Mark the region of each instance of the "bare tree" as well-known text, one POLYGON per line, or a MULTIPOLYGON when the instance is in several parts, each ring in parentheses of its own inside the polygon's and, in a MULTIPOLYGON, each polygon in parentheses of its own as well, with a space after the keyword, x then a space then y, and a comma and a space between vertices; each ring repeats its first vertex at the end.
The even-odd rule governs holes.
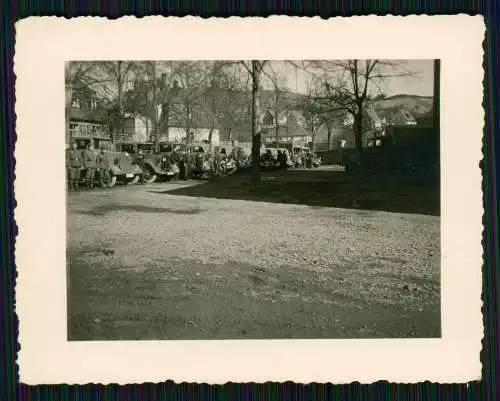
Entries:
POLYGON ((176 99, 181 107, 181 111, 177 111, 184 122, 185 130, 188 143, 192 141, 191 134, 191 129, 193 120, 193 116, 196 111, 196 108, 202 99, 204 83, 205 79, 204 70, 202 62, 196 61, 184 61, 175 63, 174 79, 178 81, 180 87, 176 99))
POLYGON ((206 69, 206 81, 207 79, 206 87, 205 98, 209 106, 209 119, 210 123, 208 141, 211 145, 213 140, 213 134, 221 119, 222 111, 222 104, 221 100, 225 99, 225 96, 221 96, 221 90, 223 86, 224 77, 223 76, 225 71, 223 62, 219 61, 208 62, 206 69))
POLYGON ((160 139, 160 132, 165 132, 168 139, 169 133, 170 117, 172 113, 172 104, 174 100, 177 89, 173 83, 174 79, 173 72, 173 66, 174 62, 168 61, 145 61, 136 63, 134 70, 136 78, 134 88, 129 90, 126 94, 126 111, 143 118, 146 124, 146 129, 149 133, 149 121, 151 121, 151 139, 157 143, 160 139))
POLYGON ((116 139, 113 132, 122 128, 124 117, 124 94, 134 62, 118 60, 120 61, 103 61, 79 62, 84 68, 80 70, 80 74, 77 75, 80 82, 95 91, 98 97, 106 101, 110 105, 111 125, 112 140, 116 139))
MULTIPOLYGON (((315 149, 315 145, 316 135, 318 131, 325 122, 323 115, 322 105, 318 99, 320 95, 320 89, 316 84, 311 84, 308 89, 306 96, 304 97, 301 105, 302 113, 307 131, 311 134, 312 144, 311 149, 314 153, 315 149)), ((327 117, 330 117, 331 112, 327 112, 327 117)))
POLYGON ((288 107, 285 95, 286 90, 283 82, 280 76, 273 68, 271 63, 268 63, 269 71, 263 70, 263 73, 272 86, 273 97, 268 100, 266 105, 268 110, 271 112, 273 120, 273 124, 275 140, 278 147, 279 137, 279 130, 282 125, 281 123, 282 119, 287 117, 288 107))
POLYGON ((78 83, 85 84, 96 68, 96 64, 94 62, 74 61, 65 62, 65 125, 67 140, 69 140, 70 123, 71 115, 71 110, 73 98, 74 85, 78 83))
POLYGON ((261 135, 262 131, 261 123, 262 113, 259 96, 261 81, 261 76, 264 68, 267 62, 266 60, 253 60, 249 61, 240 61, 241 65, 245 68, 250 75, 251 79, 251 87, 252 99, 251 104, 252 126, 252 181, 256 184, 261 181, 260 160, 261 135))
POLYGON ((382 86, 388 79, 399 77, 407 77, 415 75, 406 69, 403 64, 395 61, 377 60, 377 59, 372 60, 322 61, 314 61, 314 68, 322 71, 324 82, 325 94, 317 98, 331 102, 331 111, 345 110, 353 116, 354 122, 354 127, 355 146, 358 152, 362 153, 362 136, 363 120, 366 102, 372 92, 383 93, 382 86))

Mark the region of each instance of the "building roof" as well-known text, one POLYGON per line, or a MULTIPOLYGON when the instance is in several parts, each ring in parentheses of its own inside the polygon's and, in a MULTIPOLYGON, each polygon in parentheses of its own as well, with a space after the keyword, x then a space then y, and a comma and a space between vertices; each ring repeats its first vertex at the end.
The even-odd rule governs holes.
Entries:
POLYGON ((106 122, 106 119, 102 112, 90 110, 85 108, 75 108, 71 107, 70 112, 70 120, 77 121, 87 122, 91 122, 103 124, 106 122))

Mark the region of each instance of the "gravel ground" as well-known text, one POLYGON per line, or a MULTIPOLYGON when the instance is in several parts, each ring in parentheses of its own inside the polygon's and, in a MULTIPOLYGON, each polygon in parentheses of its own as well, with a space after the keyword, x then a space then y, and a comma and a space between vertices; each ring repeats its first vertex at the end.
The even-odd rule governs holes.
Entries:
POLYGON ((71 287, 69 291, 69 339, 224 338, 440 337, 439 297, 440 277, 440 218, 434 216, 353 210, 234 200, 222 200, 169 195, 161 191, 177 185, 169 183, 75 194, 68 197, 68 264, 71 287), (166 324, 165 309, 177 311, 171 325, 166 324))

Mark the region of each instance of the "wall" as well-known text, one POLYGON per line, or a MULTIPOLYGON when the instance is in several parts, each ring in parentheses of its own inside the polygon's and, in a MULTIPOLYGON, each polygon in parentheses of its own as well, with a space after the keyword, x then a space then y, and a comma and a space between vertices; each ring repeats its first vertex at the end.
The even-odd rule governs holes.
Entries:
POLYGON ((342 155, 342 150, 340 149, 334 149, 336 150, 324 151, 317 151, 316 154, 317 156, 321 157, 322 163, 322 164, 327 165, 341 165, 342 155))
MULTIPOLYGON (((181 127, 169 127, 168 139, 165 133, 160 134, 160 141, 167 141, 165 140, 174 141, 186 141, 186 132, 185 128, 181 127)), ((210 130, 207 128, 192 128, 191 131, 194 132, 194 142, 208 141, 209 137, 210 130)), ((216 146, 219 144, 220 135, 218 129, 214 129, 212 135, 212 144, 216 146)))
POLYGON ((135 118, 134 136, 133 140, 135 141, 142 142, 148 141, 150 139, 150 135, 152 130, 152 121, 150 120, 146 121, 146 118, 135 118))

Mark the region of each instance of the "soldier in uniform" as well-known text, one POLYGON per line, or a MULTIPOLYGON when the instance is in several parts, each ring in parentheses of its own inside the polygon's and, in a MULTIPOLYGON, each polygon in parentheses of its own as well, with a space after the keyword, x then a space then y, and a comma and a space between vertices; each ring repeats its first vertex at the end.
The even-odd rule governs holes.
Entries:
POLYGON ((236 155, 237 167, 238 169, 241 168, 242 162, 243 164, 244 158, 243 149, 239 147, 237 150, 236 155))
POLYGON ((141 148, 140 150, 140 147, 137 153, 136 159, 135 161, 139 167, 140 167, 143 172, 140 176, 140 183, 143 184, 145 183, 144 178, 144 154, 141 148))
POLYGON ((203 153, 200 151, 199 151, 195 153, 195 173, 201 176, 203 173, 203 161, 204 161, 203 157, 203 153))
POLYGON ((206 159, 208 162, 210 166, 210 172, 214 172, 215 171, 214 166, 214 156, 211 145, 207 153, 206 154, 206 159))
POLYGON ((99 179, 101 187, 106 188, 108 188, 109 176, 109 160, 106 156, 103 148, 102 147, 100 152, 96 157, 96 165, 97 171, 99 175, 99 179))
POLYGON ((214 171, 215 175, 219 175, 221 171, 221 167, 223 159, 223 155, 220 149, 221 148, 216 148, 214 158, 214 164, 215 162, 214 171))
POLYGON ((68 170, 69 188, 70 191, 74 191, 78 190, 78 184, 83 163, 82 154, 77 148, 76 142, 73 142, 71 146, 66 155, 66 165, 68 170))
POLYGON ((86 170, 85 174, 87 189, 91 190, 94 189, 94 183, 96 164, 96 155, 93 143, 91 142, 88 147, 83 153, 83 164, 86 170))
POLYGON ((192 160, 191 153, 191 149, 188 149, 184 156, 184 164, 185 162, 184 168, 185 170, 184 179, 187 180, 189 179, 192 173, 192 165, 191 167, 192 160))

